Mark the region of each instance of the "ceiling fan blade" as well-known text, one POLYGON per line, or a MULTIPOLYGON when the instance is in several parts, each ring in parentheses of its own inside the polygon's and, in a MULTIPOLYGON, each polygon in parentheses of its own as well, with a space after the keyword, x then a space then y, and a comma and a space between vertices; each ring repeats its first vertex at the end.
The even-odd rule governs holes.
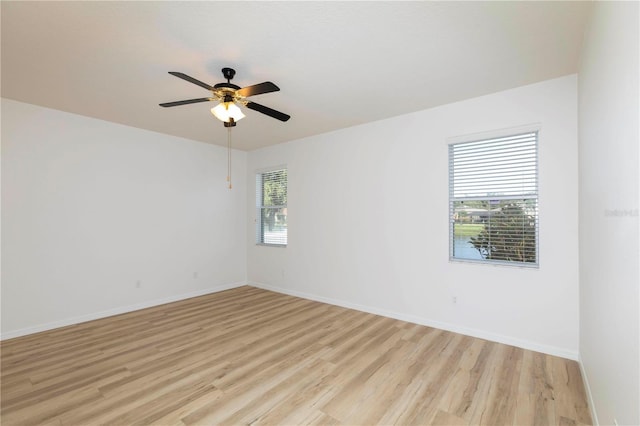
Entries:
POLYGON ((244 97, 248 97, 265 93, 274 92, 280 90, 278 86, 271 82, 267 81, 262 83, 246 87, 239 89, 236 93, 244 97))
POLYGON ((202 87, 208 90, 214 91, 213 87, 205 83, 187 75, 183 73, 179 72, 169 72, 169 74, 170 74, 187 81, 202 87))
POLYGON ((249 101, 246 105, 248 108, 262 113, 271 117, 279 120, 285 122, 289 120, 290 116, 281 112, 275 110, 257 103, 249 101))
POLYGON ((179 101, 164 103, 159 104, 160 106, 165 107, 170 107, 183 105, 195 103, 204 102, 212 100, 211 98, 195 98, 197 99, 192 99, 179 101))

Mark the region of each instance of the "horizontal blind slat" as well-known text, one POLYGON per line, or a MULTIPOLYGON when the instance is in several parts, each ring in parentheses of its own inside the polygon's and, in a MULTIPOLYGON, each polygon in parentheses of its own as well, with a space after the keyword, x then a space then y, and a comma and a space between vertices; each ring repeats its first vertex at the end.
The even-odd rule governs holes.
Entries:
POLYGON ((537 265, 538 212, 537 193, 538 189, 537 146, 537 131, 522 134, 453 144, 449 145, 450 224, 450 256, 455 259, 473 259, 501 263, 531 263, 537 265))
POLYGON ((287 168, 280 168, 280 169, 268 171, 256 174, 256 201, 257 205, 256 236, 256 241, 258 244, 287 246, 287 168))

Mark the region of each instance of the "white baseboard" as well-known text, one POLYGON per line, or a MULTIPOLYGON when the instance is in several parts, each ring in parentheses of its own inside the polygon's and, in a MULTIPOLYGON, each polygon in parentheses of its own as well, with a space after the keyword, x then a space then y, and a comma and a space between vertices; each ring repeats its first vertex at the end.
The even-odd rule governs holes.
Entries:
POLYGON ((383 316, 408 322, 431 327, 491 341, 564 358, 578 361, 578 352, 556 347, 489 332, 483 330, 470 328, 434 320, 427 318, 390 311, 374 307, 366 306, 345 301, 287 289, 275 286, 249 281, 248 285, 263 289, 285 294, 356 310, 383 316))
POLYGON ((597 413, 595 409, 595 406, 587 374, 583 363, 581 355, 578 360, 583 381, 586 393, 592 419, 592 423, 594 426, 598 426, 599 424, 597 413))
POLYGON ((135 311, 160 305, 227 290, 247 285, 246 281, 221 285, 209 288, 153 300, 141 302, 135 304, 80 316, 24 328, 0 334, 0 341, 63 327, 112 316, 135 311))
MULTIPOLYGON (((0 334, 0 340, 4 340, 36 333, 116 315, 217 292, 248 285, 280 293, 365 312, 466 335, 522 348, 578 361, 580 365, 587 391, 591 397, 585 373, 577 352, 497 334, 477 329, 469 328, 421 317, 390 311, 308 293, 291 290, 256 282, 248 282, 244 281, 209 288, 192 292, 139 303, 90 314, 47 323, 7 332, 0 334)), ((593 411, 592 401, 590 400, 590 405, 593 411)))

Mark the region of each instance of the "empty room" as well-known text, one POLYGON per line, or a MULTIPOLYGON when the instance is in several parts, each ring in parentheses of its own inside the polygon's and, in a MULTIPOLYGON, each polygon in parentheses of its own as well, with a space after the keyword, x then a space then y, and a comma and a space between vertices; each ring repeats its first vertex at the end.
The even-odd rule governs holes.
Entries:
POLYGON ((640 425, 640 231, 639 226, 640 2, 583 1, 372 1, 90 1, 1 1, 1 381, 0 422, 4 425, 260 425, 640 425))

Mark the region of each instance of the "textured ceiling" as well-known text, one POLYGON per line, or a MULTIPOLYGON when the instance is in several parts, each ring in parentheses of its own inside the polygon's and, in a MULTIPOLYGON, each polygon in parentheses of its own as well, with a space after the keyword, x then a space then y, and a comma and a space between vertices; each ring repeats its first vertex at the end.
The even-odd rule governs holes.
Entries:
POLYGON ((162 109, 158 103, 210 96, 206 90, 170 75, 167 71, 180 71, 212 85, 223 81, 221 67, 236 68, 235 85, 244 86, 272 80, 282 91, 257 96, 250 99, 293 116, 286 124, 250 110, 234 130, 234 146, 245 151, 428 108, 577 72, 582 33, 590 8, 590 2, 152 2, 1 2, 1 88, 3 97, 209 143, 226 145, 226 129, 210 114, 211 102, 162 109))

